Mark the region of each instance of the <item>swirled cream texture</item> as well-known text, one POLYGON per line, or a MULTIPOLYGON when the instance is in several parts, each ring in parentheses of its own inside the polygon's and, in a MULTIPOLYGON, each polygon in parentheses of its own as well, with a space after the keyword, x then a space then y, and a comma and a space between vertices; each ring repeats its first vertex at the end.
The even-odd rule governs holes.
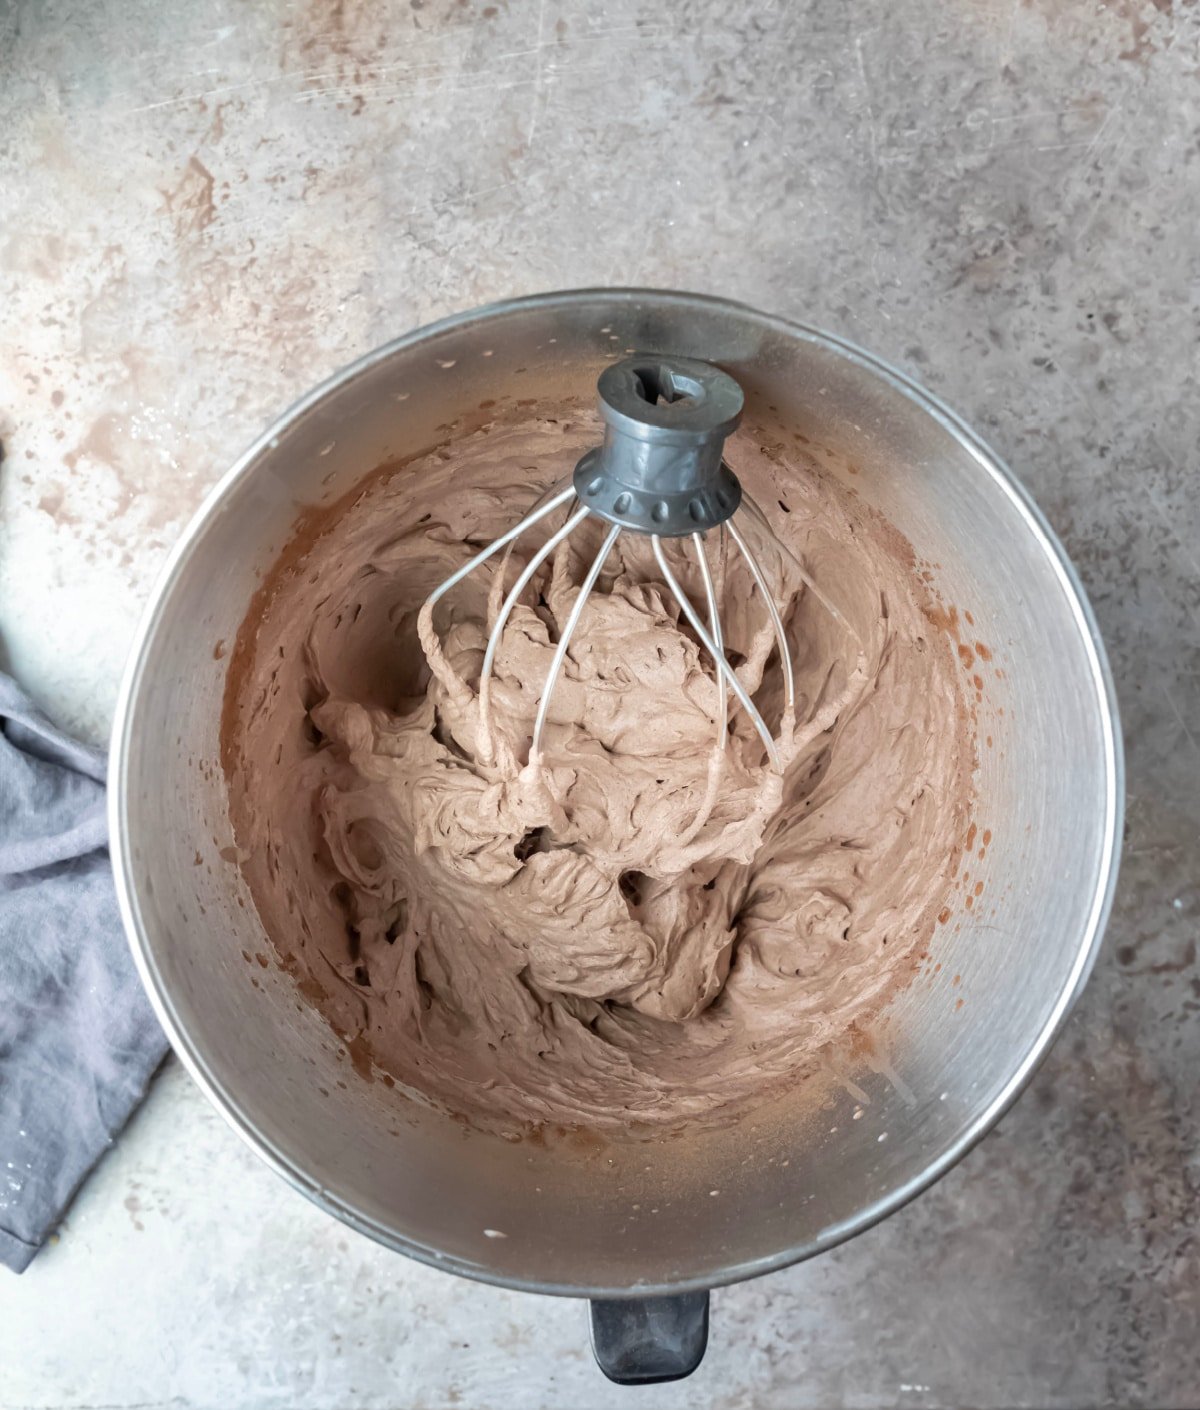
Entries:
MULTIPOLYGON (((421 604, 435 586, 505 528, 599 436, 591 415, 492 425, 388 476, 378 477, 284 562, 243 628, 229 682, 223 747, 236 832, 252 894, 271 942, 335 1029, 395 1080, 456 1113, 511 1129, 542 1122, 599 1127, 706 1120, 800 1076, 826 1046, 875 1013, 910 975, 948 892, 966 816, 969 743, 949 644, 925 616, 923 592, 904 540, 812 462, 763 450, 749 427, 728 445, 729 462, 768 515, 784 553, 740 516, 781 611, 795 665, 795 718, 786 715, 780 659, 763 599, 735 548, 711 534, 708 548, 728 659, 781 742, 784 775, 772 772, 747 714, 721 692, 711 660, 683 619, 644 540, 622 533, 582 614, 552 701, 541 759, 528 761, 533 718, 558 637, 606 526, 585 524, 530 582, 501 641, 485 712, 479 701, 480 665, 501 592, 497 558, 422 617, 421 604)), ((692 543, 673 544, 668 561, 700 612, 706 599, 692 543)), ((505 565, 506 590, 548 529, 529 533, 505 565)))

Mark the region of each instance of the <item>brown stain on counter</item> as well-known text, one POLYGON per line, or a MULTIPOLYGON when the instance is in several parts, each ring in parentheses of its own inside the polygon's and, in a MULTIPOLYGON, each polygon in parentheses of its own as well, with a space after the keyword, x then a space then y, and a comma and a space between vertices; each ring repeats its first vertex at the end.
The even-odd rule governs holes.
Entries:
POLYGON ((215 220, 217 214, 214 196, 215 185, 214 176, 194 152, 185 165, 180 180, 173 190, 161 193, 177 239, 182 240, 201 232, 215 220))

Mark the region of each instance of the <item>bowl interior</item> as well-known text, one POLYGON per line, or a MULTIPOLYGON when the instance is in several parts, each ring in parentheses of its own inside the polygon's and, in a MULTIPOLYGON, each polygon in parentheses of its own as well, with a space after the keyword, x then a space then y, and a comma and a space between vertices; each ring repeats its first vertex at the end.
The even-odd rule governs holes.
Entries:
POLYGON ((955 419, 888 369, 833 340, 733 305, 681 295, 608 291, 539 297, 456 319, 401 340, 357 365, 289 413, 221 483, 175 554, 134 653, 114 746, 114 845, 129 926, 144 975, 178 1051, 227 1115, 294 1183, 348 1222, 406 1251, 478 1277, 566 1293, 699 1286, 763 1271, 833 1243, 894 1207, 963 1152, 1021 1085, 1087 972, 1111 889, 1120 784, 1104 664, 1069 568, 1024 496, 955 419), (589 397, 599 370, 629 349, 705 357, 727 367, 746 388, 748 419, 808 437, 809 449, 888 517, 936 569, 936 589, 959 613, 951 625, 987 679, 979 707, 976 836, 990 833, 985 858, 968 868, 982 893, 938 929, 923 976, 890 1005, 885 1051, 859 1052, 801 1099, 761 1109, 734 1128, 680 1141, 543 1147, 475 1134, 355 1072, 353 1059, 275 967, 246 962, 269 949, 237 866, 217 742, 228 653, 255 590, 308 509, 335 501, 376 465, 438 445, 472 423, 483 400, 503 405, 536 396, 589 397))

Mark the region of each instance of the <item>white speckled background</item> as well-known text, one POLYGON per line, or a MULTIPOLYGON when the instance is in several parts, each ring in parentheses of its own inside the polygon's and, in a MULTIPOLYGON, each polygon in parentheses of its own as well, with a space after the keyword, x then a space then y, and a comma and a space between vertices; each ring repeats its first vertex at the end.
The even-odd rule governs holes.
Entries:
POLYGON ((784 0, 753 3, 544 0, 296 0, 0 0, 0 656, 61 722, 102 738, 135 619, 168 546, 207 487, 271 416, 331 370, 413 324, 496 297, 589 283, 660 284, 718 292, 831 328, 891 358, 961 409, 1030 484, 1080 566, 1113 654, 1129 757, 1128 847, 1111 935, 1084 1001, 1031 1090, 993 1136, 932 1192, 872 1233, 820 1260, 715 1296, 712 1346, 701 1372, 684 1386, 620 1392, 590 1365, 582 1305, 504 1293, 448 1278, 381 1251, 315 1211, 246 1153, 173 1062, 72 1210, 59 1239, 22 1278, 0 1275, 0 1408, 283 1410, 605 1407, 1200 1406, 1200 1171, 1196 1087, 1200 1058, 1200 549, 1198 336, 1200 313, 1200 6, 1185 0, 784 0))

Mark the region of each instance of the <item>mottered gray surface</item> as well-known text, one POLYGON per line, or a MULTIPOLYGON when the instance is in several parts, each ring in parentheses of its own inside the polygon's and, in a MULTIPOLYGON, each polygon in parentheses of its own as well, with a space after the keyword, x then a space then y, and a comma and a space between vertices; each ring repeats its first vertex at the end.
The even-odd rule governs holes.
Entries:
POLYGON ((1200 6, 1181 0, 779 0, 773 4, 409 0, 402 4, 211 0, 0 0, 0 637, 6 662, 62 725, 101 738, 110 720, 121 662, 158 565, 202 493, 271 416, 336 367, 419 322, 498 297, 555 287, 634 282, 719 292, 832 329, 888 357, 959 408, 1029 484, 1079 565, 1113 656, 1129 762, 1128 841, 1114 919, 1094 979, 1052 1056, 1001 1128, 933 1190, 876 1230, 818 1261, 716 1295, 712 1347, 699 1375, 682 1386, 621 1392, 603 1382, 587 1354, 582 1306, 472 1286, 381 1251, 310 1207, 246 1152, 174 1063, 76 1204, 58 1239, 22 1278, 0 1276, 0 1407, 280 1410, 603 1407, 1200 1406, 1200 1149, 1195 1092, 1200 1060, 1200 524, 1197 345, 1200 292, 1200 6))

